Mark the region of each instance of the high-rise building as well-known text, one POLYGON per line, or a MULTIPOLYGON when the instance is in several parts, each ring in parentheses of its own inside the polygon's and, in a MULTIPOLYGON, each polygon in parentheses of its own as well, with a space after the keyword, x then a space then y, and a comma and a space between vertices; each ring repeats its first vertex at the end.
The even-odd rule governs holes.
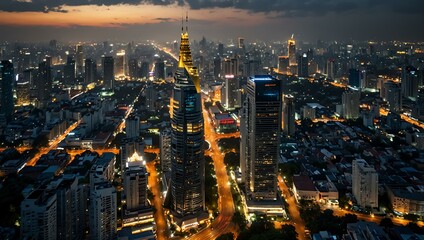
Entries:
POLYGON ((402 71, 401 82, 402 89, 402 93, 404 97, 416 99, 416 98, 418 94, 418 89, 419 81, 418 72, 416 68, 411 66, 405 66, 407 67, 403 67, 402 71))
POLYGON ((37 99, 41 106, 45 106, 49 101, 50 103, 50 95, 52 87, 52 83, 51 64, 51 58, 46 58, 45 61, 41 62, 39 65, 36 79, 37 99))
POLYGON ((25 198, 21 203, 21 210, 20 237, 23 239, 42 239, 53 240, 57 239, 57 198, 55 194, 51 193, 47 194, 43 189, 39 189, 34 191, 25 198))
POLYGON ((129 138, 138 138, 140 135, 140 118, 137 116, 131 115, 125 120, 126 132, 126 137, 129 138))
POLYGON ((64 83, 68 85, 74 85, 75 83, 76 77, 75 79, 76 73, 76 63, 72 56, 69 56, 68 55, 66 64, 64 68, 64 83))
POLYGON ((91 239, 98 239, 111 240, 116 239, 117 223, 117 197, 115 188, 110 182, 104 181, 95 184, 91 190, 89 215, 90 215, 89 223, 90 229, 90 233, 91 239))
POLYGON ((333 80, 335 79, 335 59, 328 59, 327 64, 326 72, 327 74, 327 78, 333 80))
POLYGON ((123 139, 120 147, 121 161, 121 168, 123 172, 127 166, 127 160, 136 153, 138 157, 139 156, 143 157, 144 155, 145 141, 141 138, 127 138, 123 139))
POLYGON ((141 158, 135 153, 131 158, 135 158, 134 161, 129 161, 128 165, 124 172, 124 193, 126 201, 126 210, 130 212, 137 211, 145 208, 149 206, 148 202, 147 193, 147 189, 148 175, 145 167, 141 158))
POLYGON ((227 109, 231 109, 238 108, 241 106, 241 101, 240 82, 238 78, 237 77, 236 79, 234 75, 225 75, 225 80, 224 85, 221 91, 221 102, 223 106, 227 109))
POLYGON ((236 76, 235 77, 239 76, 239 62, 237 58, 225 58, 223 62, 222 63, 222 72, 221 76, 232 75, 236 76))
POLYGON ((149 63, 147 62, 142 62, 140 70, 140 76, 143 78, 149 78, 149 74, 150 70, 149 67, 149 63))
POLYGON ((360 96, 360 91, 350 90, 352 91, 345 91, 342 95, 342 101, 343 117, 346 119, 355 119, 359 118, 359 114, 360 96))
POLYGON ((171 171, 171 130, 169 129, 165 129, 160 132, 160 155, 161 167, 163 172, 167 172, 171 171))
POLYGON ((361 72, 357 69, 349 69, 349 86, 357 88, 360 88, 361 86, 361 72))
POLYGON ((289 72, 289 58, 286 56, 279 56, 278 61, 278 72, 281 74, 288 74, 289 72))
POLYGON ((114 72, 116 77, 121 78, 125 77, 126 75, 126 54, 124 50, 122 50, 116 54, 115 68, 115 72, 114 72))
POLYGON ((13 64, 9 61, 5 60, 0 62, 0 113, 4 114, 8 117, 13 113, 14 106, 13 95, 14 71, 13 64))
POLYGON ((82 74, 84 69, 84 56, 83 45, 79 44, 77 45, 76 46, 76 63, 75 61, 76 69, 75 67, 77 75, 78 74, 82 74))
POLYGON ((216 79, 220 77, 221 71, 221 58, 219 57, 215 57, 214 60, 214 76, 216 79))
POLYGON ((165 65, 162 59, 157 59, 157 61, 155 63, 154 74, 155 72, 155 78, 160 79, 165 79, 165 65))
POLYGON ((303 54, 299 56, 298 61, 298 77, 300 77, 307 78, 309 75, 308 67, 309 61, 307 53, 303 53, 303 54))
POLYGON ((24 79, 19 79, 19 80, 16 84, 16 90, 17 100, 16 105, 18 106, 22 106, 29 105, 30 103, 30 86, 29 82, 24 79))
POLYGON ((113 90, 115 85, 114 63, 114 60, 112 56, 106 56, 102 58, 103 62, 102 64, 103 68, 103 83, 105 88, 113 90))
POLYGON ((382 91, 384 91, 384 94, 383 98, 387 103, 388 107, 391 112, 398 113, 402 110, 402 99, 401 88, 398 83, 397 85, 395 82, 389 81, 385 83, 384 82, 384 87, 382 91))
POLYGON ((245 134, 241 139, 246 139, 246 149, 245 158, 240 161, 246 161, 245 174, 246 190, 248 197, 256 201, 267 200, 273 201, 277 200, 277 178, 281 125, 281 90, 280 81, 268 75, 257 75, 248 79, 247 86, 247 95, 246 102, 244 106, 246 111, 244 120, 246 129, 245 134))
MULTIPOLYGON (((189 43, 188 32, 181 33, 181 41, 179 61, 172 93, 170 112, 171 112, 171 167, 170 196, 170 208, 177 222, 183 230, 187 227, 183 219, 196 219, 196 222, 200 221, 205 212, 205 188, 204 137, 204 124, 200 92, 200 81, 197 70, 193 66, 189 43)), ((193 223, 189 227, 196 227, 193 223)))
POLYGON ((157 94, 157 90, 156 92, 155 85, 151 82, 149 82, 146 87, 145 91, 146 103, 146 109, 150 111, 154 111, 156 110, 157 94))
POLYGON ((283 124, 282 122, 283 127, 283 131, 286 136, 294 136, 296 128, 295 127, 295 110, 294 97, 291 95, 284 95, 283 98, 283 124))
POLYGON ((96 78, 97 70, 95 61, 91 60, 93 59, 86 59, 85 62, 85 74, 84 81, 85 85, 87 85, 96 81, 96 78))
POLYGON ((378 174, 374 168, 368 164, 365 160, 361 159, 357 159, 352 161, 352 191, 358 205, 364 208, 367 207, 371 207, 373 208, 378 207, 378 174))
POLYGON ((296 53, 296 43, 294 37, 294 35, 292 35, 290 39, 288 41, 288 51, 289 65, 292 66, 296 65, 297 64, 296 53))
POLYGON ((133 80, 138 79, 139 73, 138 60, 136 59, 130 59, 129 62, 129 76, 131 80, 133 80))
POLYGON ((244 44, 245 39, 241 37, 239 37, 238 40, 238 48, 241 49, 245 49, 245 42, 244 44))
POLYGON ((221 58, 223 56, 224 52, 224 44, 220 43, 218 45, 218 54, 221 58))

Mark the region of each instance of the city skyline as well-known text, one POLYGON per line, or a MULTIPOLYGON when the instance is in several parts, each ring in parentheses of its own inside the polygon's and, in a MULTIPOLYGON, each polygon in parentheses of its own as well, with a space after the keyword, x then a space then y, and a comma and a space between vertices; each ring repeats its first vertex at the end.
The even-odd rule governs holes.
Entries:
POLYGON ((285 39, 293 32, 297 39, 304 41, 327 40, 388 40, 421 41, 424 37, 424 33, 418 26, 424 19, 424 15, 417 10, 424 5, 422 1, 412 0, 407 4, 397 1, 304 1, 268 1, 264 3, 257 1, 248 2, 216 1, 139 1, 124 0, 116 2, 103 0, 89 1, 57 1, 7 0, 0 3, 0 29, 9 34, 2 34, 0 40, 27 41, 46 41, 52 39, 72 41, 98 41, 106 39, 113 41, 122 41, 155 39, 165 41, 173 40, 178 33, 182 15, 189 11, 191 32, 195 39, 199 39, 203 36, 216 40, 231 39, 242 36, 252 41, 285 39))

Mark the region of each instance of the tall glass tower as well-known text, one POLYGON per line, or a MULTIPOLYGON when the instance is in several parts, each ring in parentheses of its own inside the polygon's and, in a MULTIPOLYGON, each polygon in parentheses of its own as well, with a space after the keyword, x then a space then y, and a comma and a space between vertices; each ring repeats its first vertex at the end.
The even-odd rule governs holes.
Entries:
POLYGON ((268 75, 256 75, 248 80, 247 85, 247 98, 244 107, 243 123, 241 123, 242 145, 243 156, 246 158, 240 161, 246 161, 243 166, 248 198, 257 201, 272 201, 277 200, 277 176, 281 127, 281 94, 280 81, 268 75))
POLYGON ((204 122, 202 112, 200 89, 200 83, 197 69, 193 67, 187 32, 181 34, 181 42, 178 68, 175 77, 175 81, 171 101, 171 163, 171 182, 170 186, 171 196, 170 206, 174 216, 179 219, 196 218, 203 213, 205 208, 204 179, 204 122))

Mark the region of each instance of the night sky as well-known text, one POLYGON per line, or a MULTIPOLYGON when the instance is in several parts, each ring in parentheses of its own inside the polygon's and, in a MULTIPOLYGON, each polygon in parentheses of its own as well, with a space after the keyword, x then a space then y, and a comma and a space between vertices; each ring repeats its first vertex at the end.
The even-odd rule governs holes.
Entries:
POLYGON ((190 32, 192 38, 198 39, 205 35, 206 39, 223 41, 241 36, 251 41, 258 40, 286 40, 293 32, 297 39, 306 41, 327 40, 393 40, 424 41, 424 0, 209 0, 80 0, 0 0, 0 40, 21 41, 46 41, 52 39, 64 41, 97 41, 106 40, 117 41, 144 40, 148 39, 166 41, 178 38, 181 27, 181 18, 188 10, 190 19, 190 32))

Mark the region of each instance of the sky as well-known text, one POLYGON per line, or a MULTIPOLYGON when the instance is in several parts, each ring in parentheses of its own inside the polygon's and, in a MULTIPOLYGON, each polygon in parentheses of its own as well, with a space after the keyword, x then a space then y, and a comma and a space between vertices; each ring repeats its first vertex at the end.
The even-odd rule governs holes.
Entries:
POLYGON ((137 41, 148 40, 171 41, 177 39, 181 30, 181 19, 188 11, 189 19, 189 31, 192 39, 199 39, 204 35, 208 40, 221 41, 243 37, 248 41, 265 40, 284 41, 293 33, 297 39, 304 41, 329 40, 385 40, 424 41, 424 0, 0 0, 0 41, 40 42, 55 39, 61 41, 137 41))

